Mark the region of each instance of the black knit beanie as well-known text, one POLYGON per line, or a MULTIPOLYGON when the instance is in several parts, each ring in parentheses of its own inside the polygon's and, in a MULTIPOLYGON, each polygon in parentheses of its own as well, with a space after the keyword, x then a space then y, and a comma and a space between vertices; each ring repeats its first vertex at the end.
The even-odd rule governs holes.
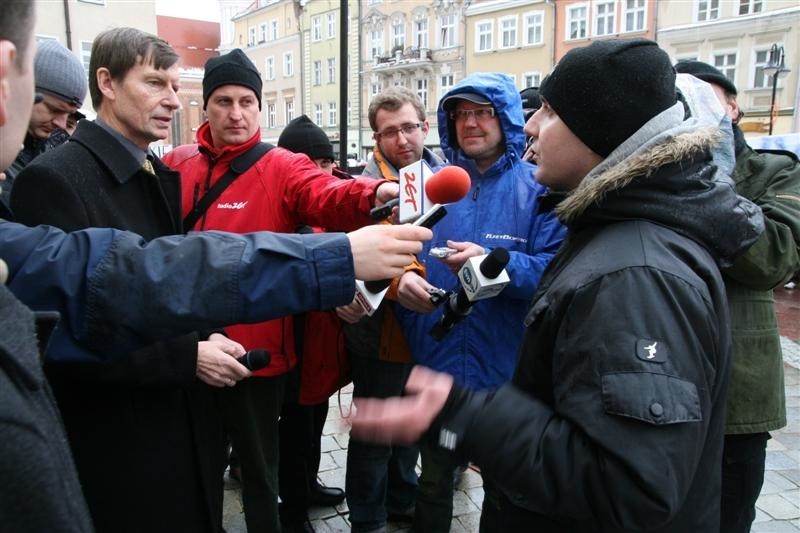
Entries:
POLYGON ((302 115, 289 122, 280 135, 278 141, 278 146, 293 152, 306 154, 312 159, 326 158, 334 159, 334 156, 332 144, 328 137, 322 129, 311 121, 306 115, 302 115))
POLYGON ((208 59, 205 64, 205 72, 202 84, 203 88, 204 111, 212 93, 218 88, 225 85, 239 85, 253 90, 257 98, 260 110, 262 99, 262 80, 259 72, 247 56, 239 49, 235 49, 227 54, 208 59))
POLYGON ((725 91, 734 95, 738 94, 736 87, 721 71, 709 64, 700 61, 692 60, 680 60, 674 67, 677 73, 684 73, 689 74, 699 79, 722 87, 725 91))
POLYGON ((675 72, 667 54, 654 42, 646 39, 611 39, 594 42, 590 45, 570 50, 541 83, 540 94, 575 135, 594 152, 604 158, 652 118, 676 103, 675 72))

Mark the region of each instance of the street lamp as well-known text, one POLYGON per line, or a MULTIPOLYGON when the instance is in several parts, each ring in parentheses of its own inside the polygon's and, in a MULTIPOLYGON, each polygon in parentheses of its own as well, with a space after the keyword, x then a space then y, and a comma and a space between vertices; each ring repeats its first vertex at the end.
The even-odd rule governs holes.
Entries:
POLYGON ((773 78, 772 85, 772 94, 770 112, 769 135, 772 135, 774 122, 777 117, 775 106, 777 83, 778 78, 784 78, 791 70, 785 67, 784 47, 773 44, 770 50, 769 55, 768 64, 763 67, 764 74, 773 78))

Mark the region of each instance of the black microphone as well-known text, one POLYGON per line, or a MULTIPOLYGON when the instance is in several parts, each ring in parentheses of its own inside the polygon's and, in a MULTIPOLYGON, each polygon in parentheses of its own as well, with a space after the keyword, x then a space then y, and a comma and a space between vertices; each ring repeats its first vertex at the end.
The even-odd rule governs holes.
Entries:
POLYGON ((270 351, 262 348, 258 348, 249 351, 236 359, 241 364, 251 371, 259 370, 269 365, 271 357, 270 351))
POLYGON ((464 264, 459 272, 461 283, 460 289, 452 294, 445 304, 444 311, 438 322, 431 329, 429 333, 436 341, 442 340, 453 327, 470 313, 475 302, 482 299, 494 296, 500 292, 509 282, 507 274, 503 275, 510 258, 508 251, 503 247, 493 249, 488 255, 482 257, 474 257, 464 264), (481 263, 476 263, 479 259, 481 263))

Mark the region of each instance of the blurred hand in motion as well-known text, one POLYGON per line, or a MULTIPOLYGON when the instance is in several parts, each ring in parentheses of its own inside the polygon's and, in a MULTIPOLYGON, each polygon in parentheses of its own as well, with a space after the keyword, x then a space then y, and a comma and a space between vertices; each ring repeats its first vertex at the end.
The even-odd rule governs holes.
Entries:
POLYGON ((385 399, 365 398, 355 399, 355 416, 351 418, 353 436, 361 440, 379 443, 389 443, 410 444, 418 441, 428 429, 445 404, 453 384, 452 376, 434 371, 421 366, 414 366, 405 387, 406 396, 385 399))
POLYGON ((422 313, 426 313, 434 311, 437 307, 432 303, 430 289, 435 289, 424 278, 415 272, 408 271, 403 274, 399 283, 397 295, 397 301, 406 308, 410 310, 422 313))
POLYGON ((198 347, 196 377, 210 386, 218 387, 233 386, 240 380, 250 376, 251 372, 235 359, 247 353, 242 345, 217 332, 210 336, 208 340, 199 342, 198 347))
POLYGON ((362 306, 354 299, 351 303, 346 305, 337 307, 336 312, 337 316, 342 320, 350 324, 356 324, 366 314, 362 306))
POLYGON ((366 281, 387 279, 391 279, 403 275, 405 266, 411 263, 414 255, 422 250, 422 242, 433 238, 430 229, 408 225, 390 225, 382 224, 366 226, 347 234, 350 241, 356 278, 366 281))
POLYGON ((483 247, 470 242, 458 242, 447 240, 447 247, 455 249, 458 251, 449 256, 441 259, 455 275, 458 272, 466 261, 471 257, 483 255, 487 253, 483 247))

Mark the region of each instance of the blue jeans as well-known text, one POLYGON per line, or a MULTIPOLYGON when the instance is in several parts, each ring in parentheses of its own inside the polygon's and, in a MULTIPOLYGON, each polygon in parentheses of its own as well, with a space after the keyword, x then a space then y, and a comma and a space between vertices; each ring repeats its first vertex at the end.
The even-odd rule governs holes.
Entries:
MULTIPOLYGON (((418 453, 417 447, 373 445, 351 438, 349 442, 346 473, 346 498, 350 513, 350 521, 359 528, 370 529, 385 525, 387 518, 386 506, 399 510, 409 508, 414 504, 417 485, 417 476, 415 470, 418 453)), ((354 386, 354 397, 374 397, 383 398, 401 395, 411 367, 409 364, 388 362, 373 358, 352 356, 352 375, 354 386)))

